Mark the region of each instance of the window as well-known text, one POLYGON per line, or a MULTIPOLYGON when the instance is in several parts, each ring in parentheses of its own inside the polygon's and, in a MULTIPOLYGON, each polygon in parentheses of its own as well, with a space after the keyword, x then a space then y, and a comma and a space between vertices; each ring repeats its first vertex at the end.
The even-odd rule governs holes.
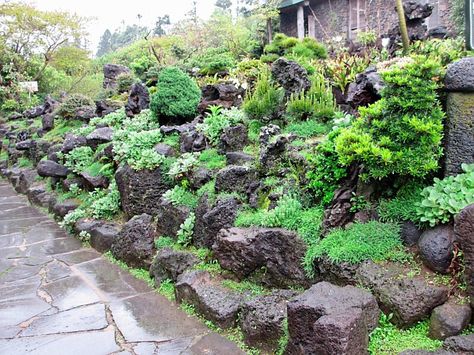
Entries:
POLYGON ((349 0, 349 38, 355 38, 357 34, 357 31, 364 31, 366 28, 366 0, 349 0))

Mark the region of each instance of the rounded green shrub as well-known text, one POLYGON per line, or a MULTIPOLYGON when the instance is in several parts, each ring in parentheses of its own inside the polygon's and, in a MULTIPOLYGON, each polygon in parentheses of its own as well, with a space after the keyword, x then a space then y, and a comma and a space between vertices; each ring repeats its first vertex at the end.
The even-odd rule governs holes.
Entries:
POLYGON ((166 67, 160 73, 158 79, 157 90, 151 99, 150 108, 161 123, 165 122, 170 119, 175 118, 186 119, 195 115, 201 96, 201 92, 198 86, 188 75, 178 68, 174 67, 166 67))
POLYGON ((117 90, 119 93, 128 92, 133 84, 134 84, 135 80, 134 76, 130 73, 121 73, 117 78, 117 90))

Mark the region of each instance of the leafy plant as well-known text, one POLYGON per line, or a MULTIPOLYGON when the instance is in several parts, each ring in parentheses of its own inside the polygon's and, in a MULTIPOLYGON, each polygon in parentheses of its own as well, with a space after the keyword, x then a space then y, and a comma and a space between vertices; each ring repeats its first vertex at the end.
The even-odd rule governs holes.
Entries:
POLYGON ((320 74, 317 73, 311 76, 311 87, 307 91, 303 91, 297 94, 292 94, 287 103, 286 112, 290 119, 291 120, 302 120, 313 119, 325 122, 333 118, 335 112, 336 106, 331 87, 325 83, 324 77, 320 74))
POLYGON ((176 206, 186 206, 191 208, 195 208, 198 202, 198 198, 193 193, 181 186, 177 185, 171 189, 165 192, 163 196, 166 200, 170 202, 176 206))
POLYGON ((187 246, 191 244, 194 229, 195 219, 195 215, 192 211, 184 222, 180 225, 180 229, 177 233, 177 243, 183 246, 187 246))
POLYGON ((388 223, 383 223, 376 221, 371 221, 365 224, 356 223, 345 229, 335 229, 319 242, 311 245, 306 254, 304 262, 305 269, 309 275, 313 274, 313 265, 315 260, 323 256, 327 256, 332 263, 348 262, 354 264, 367 260, 380 261, 389 260, 398 261, 402 261, 406 260, 408 256, 403 247, 400 237, 400 225, 388 223))
POLYGON ((198 164, 198 159, 199 153, 184 153, 171 165, 168 174, 172 179, 178 180, 183 178, 195 168, 198 164))
POLYGON ((324 205, 328 205, 333 199, 335 190, 339 187, 339 183, 343 178, 347 176, 347 168, 340 163, 335 146, 335 141, 340 131, 340 129, 332 132, 328 135, 327 139, 317 146, 315 153, 307 156, 309 167, 305 177, 308 179, 308 188, 314 195, 316 199, 320 201, 324 205))
POLYGON ((325 77, 328 77, 332 85, 338 88, 343 93, 345 92, 349 84, 355 81, 356 75, 366 70, 369 64, 369 59, 366 57, 355 56, 343 51, 335 57, 324 62, 325 77))
POLYGON ((439 349, 443 341, 432 339, 428 336, 429 332, 429 320, 425 320, 406 330, 399 329, 393 324, 390 321, 391 316, 389 316, 382 314, 379 322, 379 326, 370 334, 370 340, 368 350, 371 355, 385 355, 398 354, 407 350, 417 349, 431 351, 439 349))
POLYGON ((75 147, 72 151, 65 155, 65 166, 70 169, 74 172, 79 174, 79 173, 83 172, 91 166, 94 162, 94 152, 91 147, 87 146, 83 146, 81 147, 75 147))
POLYGON ((122 128, 118 129, 114 132, 113 141, 114 158, 119 163, 125 162, 136 170, 149 169, 153 169, 163 163, 165 157, 154 150, 154 146, 162 140, 162 135, 160 130, 156 127, 156 123, 152 120, 148 111, 145 111, 131 119, 125 119, 122 123, 122 128))
POLYGON ((120 193, 119 192, 115 180, 112 180, 107 190, 97 190, 91 193, 90 194, 90 204, 91 216, 96 219, 111 219, 119 213, 121 205, 120 193))
POLYGON ((436 91, 439 86, 438 80, 442 70, 438 62, 423 57, 417 57, 394 65, 390 69, 381 73, 386 85, 382 93, 382 99, 367 107, 359 108, 361 117, 350 127, 343 130, 336 139, 336 149, 341 163, 347 166, 355 162, 364 164, 366 173, 361 177, 366 178, 380 179, 390 176, 404 176, 422 178, 438 168, 438 161, 442 153, 441 141, 443 132, 442 120, 444 116, 436 91))
POLYGON ((151 98, 150 109, 159 119, 161 123, 164 119, 172 117, 181 118, 187 118, 195 115, 201 96, 201 91, 197 85, 186 73, 175 67, 168 67, 161 70, 158 80, 157 91, 151 98))
POLYGON ((243 104, 243 109, 250 119, 254 120, 258 120, 266 122, 276 119, 279 115, 279 107, 283 98, 284 94, 283 90, 274 86, 270 80, 270 74, 267 68, 266 70, 262 71, 258 79, 254 90, 252 93, 248 93, 243 104))
POLYGON ((230 126, 230 121, 225 118, 222 114, 222 108, 219 106, 210 106, 209 108, 210 112, 206 114, 203 123, 198 126, 198 130, 200 130, 206 137, 212 145, 217 146, 219 142, 221 134, 226 127, 230 126))
POLYGON ((474 164, 463 164, 462 167, 464 173, 453 176, 449 176, 442 180, 435 178, 433 186, 427 187, 421 192, 422 199, 417 210, 419 221, 429 223, 431 227, 441 223, 447 223, 464 208, 474 202, 474 164))
POLYGON ((134 76, 130 73, 123 73, 117 76, 117 90, 119 93, 128 92, 133 84, 134 84, 135 80, 134 76))
POLYGON ((267 54, 273 54, 278 56, 282 56, 288 54, 292 54, 303 57, 308 58, 316 58, 325 59, 327 56, 327 51, 325 47, 314 39, 307 37, 300 41, 296 38, 287 36, 281 33, 276 34, 272 43, 265 46, 264 51, 267 54))

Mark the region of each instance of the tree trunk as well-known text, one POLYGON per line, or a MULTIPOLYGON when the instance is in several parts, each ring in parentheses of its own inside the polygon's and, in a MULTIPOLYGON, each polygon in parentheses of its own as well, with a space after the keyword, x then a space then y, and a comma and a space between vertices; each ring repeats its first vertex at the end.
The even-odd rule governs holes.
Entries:
POLYGON ((273 19, 269 18, 267 20, 267 38, 269 45, 273 40, 273 31, 272 20, 273 19))
POLYGON ((396 0, 396 6, 399 19, 399 26, 402 39, 403 47, 403 53, 405 54, 408 52, 410 43, 405 16, 402 0, 396 0))

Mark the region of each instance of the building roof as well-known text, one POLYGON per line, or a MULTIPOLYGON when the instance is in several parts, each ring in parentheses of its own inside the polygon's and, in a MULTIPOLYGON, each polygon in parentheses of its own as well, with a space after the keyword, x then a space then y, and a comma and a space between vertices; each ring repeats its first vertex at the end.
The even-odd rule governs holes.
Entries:
POLYGON ((302 3, 306 0, 283 0, 278 7, 280 8, 284 8, 288 7, 301 3, 302 3))

